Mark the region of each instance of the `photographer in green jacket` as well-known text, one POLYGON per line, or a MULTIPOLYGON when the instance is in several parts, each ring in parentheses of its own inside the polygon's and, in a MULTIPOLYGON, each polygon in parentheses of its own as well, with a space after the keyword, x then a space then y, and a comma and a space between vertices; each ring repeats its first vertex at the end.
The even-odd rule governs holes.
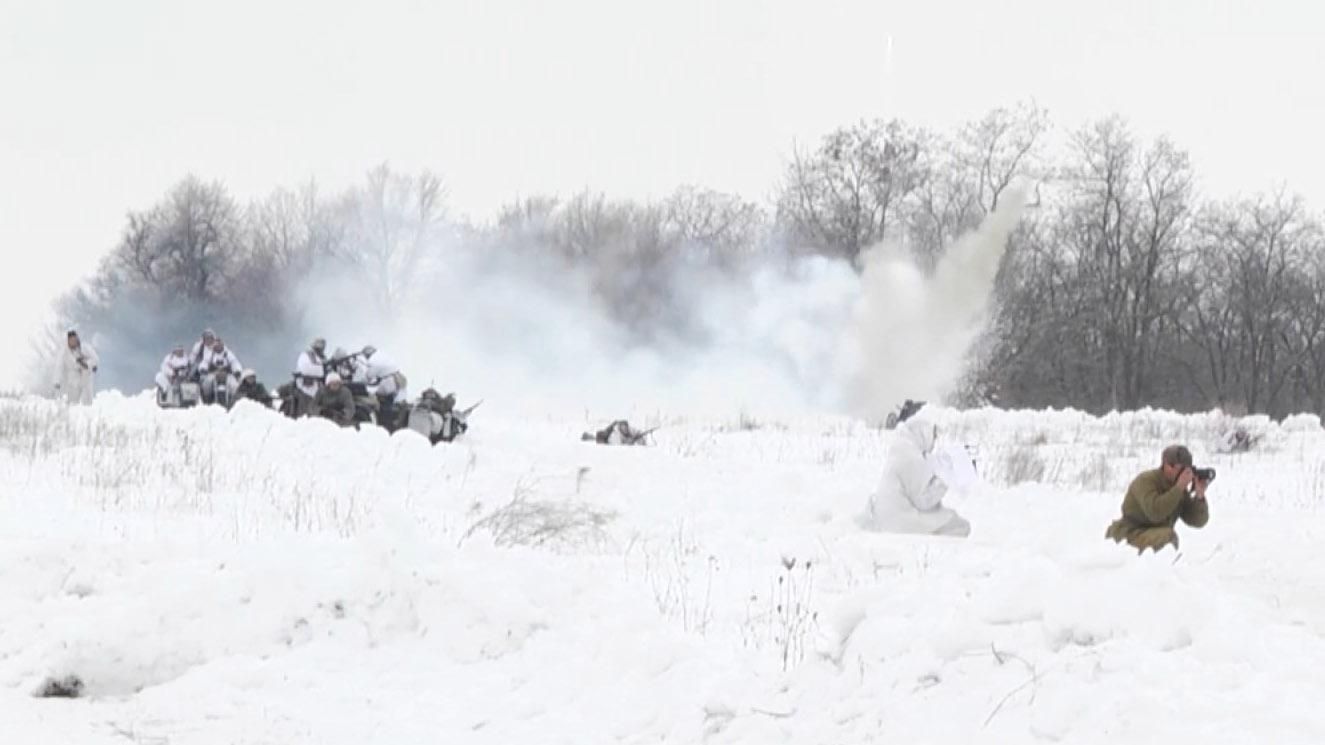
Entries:
POLYGON ((1201 528, 1208 522, 1209 512, 1205 494, 1208 486, 1215 476, 1214 469, 1194 469, 1191 452, 1182 445, 1172 445, 1163 450, 1160 468, 1144 472, 1136 477, 1129 486, 1122 504, 1122 517, 1112 523, 1105 535, 1116 542, 1125 541, 1142 553, 1148 548, 1156 552, 1169 545, 1178 548, 1179 540, 1174 528, 1179 519, 1194 528, 1201 528))

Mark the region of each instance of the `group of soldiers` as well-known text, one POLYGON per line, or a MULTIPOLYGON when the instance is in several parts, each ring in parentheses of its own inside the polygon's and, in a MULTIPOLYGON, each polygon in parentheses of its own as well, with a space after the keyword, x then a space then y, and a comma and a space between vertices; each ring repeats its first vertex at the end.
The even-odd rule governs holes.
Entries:
MULTIPOLYGON (((214 404, 230 408, 239 400, 248 399, 293 418, 312 417, 325 418, 345 428, 374 424, 393 432, 407 427, 424 435, 433 443, 451 441, 468 430, 468 417, 482 402, 461 410, 453 393, 443 394, 429 386, 413 403, 406 399, 408 380, 397 364, 371 344, 351 353, 339 347, 328 353, 326 339, 317 338, 297 357, 291 379, 271 392, 213 330, 207 328, 191 349, 180 343, 164 358, 156 377, 158 403, 164 408, 181 408, 199 404, 214 404)), ((645 445, 652 430, 638 430, 624 420, 616 420, 600 431, 584 434, 583 439, 605 445, 645 445)))
POLYGON ((184 344, 178 344, 164 358, 155 379, 158 389, 158 402, 165 407, 185 407, 196 403, 217 404, 229 407, 238 400, 248 398, 270 407, 273 398, 258 381, 254 370, 243 367, 235 353, 212 330, 207 330, 189 351, 184 344))
MULTIPOLYGON (((482 401, 461 410, 453 393, 442 394, 430 386, 413 403, 406 399, 408 380, 396 363, 370 344, 352 353, 338 347, 328 355, 326 339, 317 337, 297 358, 291 380, 272 391, 258 379, 255 369, 244 367, 234 350, 212 329, 205 329, 194 345, 176 344, 164 358, 155 376, 157 404, 163 408, 187 408, 201 404, 230 407, 245 398, 269 409, 274 407, 290 418, 315 417, 328 419, 345 428, 374 424, 393 432, 406 427, 421 433, 434 443, 451 441, 468 430, 468 417, 482 401)), ((97 353, 71 327, 65 345, 55 355, 51 385, 54 395, 72 403, 91 404, 99 361, 97 353)), ((582 440, 605 445, 646 445, 653 430, 639 430, 624 420, 615 420, 602 430, 583 434, 582 440)))
POLYGON ((407 378, 396 364, 370 344, 352 353, 338 347, 328 355, 326 339, 317 338, 298 356, 291 380, 277 388, 274 395, 259 381, 254 369, 243 367, 237 356, 213 330, 207 329, 189 351, 184 344, 176 345, 163 361, 156 377, 158 404, 170 408, 185 407, 201 403, 230 407, 245 398, 270 408, 274 405, 290 418, 315 417, 328 419, 345 428, 374 423, 392 432, 409 426, 435 442, 450 441, 467 430, 467 418, 477 405, 463 410, 457 409, 455 394, 442 395, 432 387, 424 390, 412 405, 406 399, 407 378))

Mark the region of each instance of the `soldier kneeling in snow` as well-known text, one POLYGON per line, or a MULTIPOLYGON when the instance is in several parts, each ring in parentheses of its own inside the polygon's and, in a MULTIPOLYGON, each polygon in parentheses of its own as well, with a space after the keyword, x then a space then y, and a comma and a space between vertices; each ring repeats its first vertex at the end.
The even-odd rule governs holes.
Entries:
POLYGON ((869 511, 863 522, 867 528, 888 532, 966 537, 970 532, 970 523, 953 510, 942 506, 942 500, 949 486, 936 471, 931 458, 937 438, 937 425, 922 415, 915 415, 898 426, 894 443, 889 451, 881 483, 869 501, 869 511))
POLYGON ((613 422, 606 428, 595 433, 582 433, 582 441, 592 441, 599 444, 614 445, 647 445, 646 438, 653 430, 640 431, 635 429, 625 420, 618 420, 613 422))
POLYGON ((1136 477, 1129 486, 1122 504, 1122 517, 1112 523, 1106 531, 1106 537, 1117 542, 1125 541, 1142 553, 1148 548, 1156 552, 1169 545, 1178 548, 1179 540, 1174 528, 1178 520, 1198 529, 1206 525, 1210 516, 1204 493, 1214 472, 1206 469, 1199 472, 1192 467, 1192 455, 1186 447, 1172 444, 1162 452, 1160 468, 1144 472, 1136 477))
POLYGON ((235 392, 235 400, 247 399, 271 409, 273 398, 265 386, 257 380, 256 373, 253 369, 245 369, 241 375, 239 384, 235 392))
POLYGON ((312 415, 330 419, 340 426, 346 427, 355 425, 355 404, 353 396, 337 373, 329 373, 325 379, 325 384, 317 393, 313 400, 312 407, 312 415))

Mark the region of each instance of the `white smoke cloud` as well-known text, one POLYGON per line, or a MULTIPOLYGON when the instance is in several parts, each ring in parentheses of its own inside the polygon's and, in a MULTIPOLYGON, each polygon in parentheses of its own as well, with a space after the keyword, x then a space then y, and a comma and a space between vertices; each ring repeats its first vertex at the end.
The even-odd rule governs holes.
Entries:
POLYGON ((983 328, 995 277, 1009 237, 1025 205, 1024 191, 1006 194, 995 211, 988 215, 977 230, 961 237, 941 258, 932 276, 925 276, 895 245, 878 245, 865 253, 861 295, 853 317, 847 367, 852 408, 857 415, 879 418, 904 399, 939 400, 949 394, 962 374, 968 350, 983 328))
POLYGON ((690 305, 692 323, 642 343, 626 333, 594 291, 590 270, 535 251, 493 251, 454 237, 435 252, 443 258, 418 278, 417 291, 391 320, 374 310, 362 276, 320 277, 303 288, 307 337, 326 336, 331 347, 357 349, 370 342, 400 362, 410 381, 411 396, 428 386, 455 392, 462 403, 485 399, 485 406, 601 420, 662 414, 722 416, 741 411, 762 415, 831 410, 878 420, 906 398, 941 400, 961 376, 969 348, 983 328, 995 276, 1009 235, 1019 219, 1024 199, 1010 194, 976 231, 959 239, 928 276, 896 245, 879 245, 866 253, 861 275, 841 261, 816 256, 765 264, 739 277, 702 267, 676 268, 666 282, 690 305))
POLYGON ((373 311, 360 277, 321 277, 302 288, 306 337, 325 336, 331 347, 359 348, 370 342, 400 362, 410 381, 411 396, 428 386, 456 393, 461 402, 485 399, 485 406, 602 418, 728 412, 775 413, 836 405, 836 363, 840 330, 844 328, 860 281, 846 264, 817 257, 787 266, 763 266, 747 277, 728 277, 700 267, 679 270, 667 282, 686 298, 693 323, 644 343, 630 337, 595 294, 588 271, 530 251, 497 255, 457 241, 442 252, 445 258, 420 284, 421 289, 391 320, 373 311))

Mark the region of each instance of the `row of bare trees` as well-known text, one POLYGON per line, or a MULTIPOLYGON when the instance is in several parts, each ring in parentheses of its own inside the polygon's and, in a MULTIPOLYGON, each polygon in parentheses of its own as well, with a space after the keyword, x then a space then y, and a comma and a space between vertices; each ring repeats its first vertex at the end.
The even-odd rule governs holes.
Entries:
POLYGON ((466 225, 448 217, 443 182, 431 173, 403 174, 379 165, 351 190, 326 196, 310 185, 240 205, 221 184, 187 177, 148 210, 129 213, 121 240, 89 283, 61 300, 62 318, 88 326, 125 354, 103 355, 110 378, 140 383, 142 362, 117 371, 113 359, 162 353, 160 340, 186 338, 212 322, 271 342, 273 361, 302 341, 303 286, 316 276, 350 274, 385 320, 428 291, 458 251, 498 268, 537 263, 544 281, 585 290, 628 337, 647 343, 694 325, 696 276, 741 278, 755 266, 785 263, 807 253, 839 259, 859 269, 864 250, 884 240, 901 244, 928 270, 955 239, 978 224, 1020 179, 1033 185, 1034 199, 1011 241, 998 280, 989 332, 972 356, 963 398, 1012 406, 1074 406, 1094 411, 1157 406, 1196 410, 1216 406, 1277 414, 1325 410, 1325 280, 1321 222, 1300 199, 1284 192, 1219 202, 1200 196, 1188 154, 1166 139, 1142 141, 1117 117, 1098 121, 1056 139, 1046 113, 1030 105, 996 110, 947 134, 892 121, 864 122, 836 130, 791 157, 770 209, 730 194, 686 186, 657 202, 615 200, 588 191, 567 199, 539 195, 510 203, 487 225, 466 225))
POLYGON ((1021 107, 996 110, 947 137, 893 122, 867 122, 828 134, 814 149, 793 155, 777 203, 778 221, 797 244, 859 264, 862 251, 883 239, 906 245, 922 266, 931 267, 956 237, 975 226, 1019 179, 1034 185, 1034 201, 1012 239, 999 276, 990 331, 972 357, 963 398, 1018 407, 1071 406, 1097 411, 1155 406, 1188 410, 1214 407, 1282 415, 1297 411, 1325 412, 1325 247, 1321 220, 1297 197, 1285 192, 1221 201, 1201 197, 1188 154, 1166 137, 1145 143, 1117 116, 1071 131, 1049 156, 1049 123, 1042 110, 1021 107))
POLYGON ((973 378, 990 397, 1019 406, 1075 406, 1095 411, 1160 406, 1188 410, 1214 407, 1279 415, 1300 411, 1323 412, 1325 381, 1320 352, 1325 340, 1325 250, 1319 218, 1310 213, 1300 198, 1282 192, 1226 201, 1203 201, 1196 191, 1189 156, 1165 138, 1144 144, 1119 120, 1109 118, 1074 133, 1068 156, 1054 175, 1050 203, 1030 215, 1013 242, 1003 273, 993 334, 973 378))

